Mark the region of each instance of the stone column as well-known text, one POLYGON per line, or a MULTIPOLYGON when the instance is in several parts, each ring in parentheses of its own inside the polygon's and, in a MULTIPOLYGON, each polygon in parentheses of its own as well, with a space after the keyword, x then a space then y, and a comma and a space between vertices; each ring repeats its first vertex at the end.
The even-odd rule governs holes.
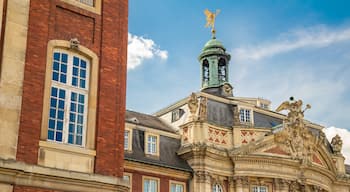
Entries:
POLYGON ((193 187, 194 191, 199 192, 211 192, 211 177, 209 173, 205 171, 197 171, 194 176, 194 178, 193 178, 195 182, 193 182, 193 187))
POLYGON ((274 181, 276 192, 289 192, 289 184, 287 180, 283 179, 278 178, 280 179, 275 179, 274 181))
POLYGON ((234 178, 236 185, 236 191, 234 192, 249 192, 249 188, 248 177, 236 177, 234 178))
POLYGON ((228 192, 235 192, 235 181, 233 177, 229 177, 228 180, 228 192))

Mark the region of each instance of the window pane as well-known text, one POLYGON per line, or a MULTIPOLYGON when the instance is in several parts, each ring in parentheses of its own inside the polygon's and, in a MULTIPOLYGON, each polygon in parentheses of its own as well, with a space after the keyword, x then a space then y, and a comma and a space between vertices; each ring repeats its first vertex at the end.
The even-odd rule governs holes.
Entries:
POLYGON ((48 132, 48 139, 50 140, 54 140, 54 131, 50 130, 48 132))
POLYGON ((55 52, 53 58, 54 56, 54 60, 52 66, 53 73, 52 74, 52 80, 60 82, 65 84, 67 81, 67 67, 68 55, 65 53, 63 53, 55 52), (60 57, 61 55, 61 59, 60 57))
POLYGON ((63 64, 61 66, 61 72, 66 73, 67 73, 67 65, 63 64))
POLYGON ((62 132, 56 132, 56 141, 62 141, 62 132))
POLYGON ((51 119, 49 121, 49 128, 55 128, 55 121, 51 119))
POLYGON ((72 91, 71 98, 72 101, 77 101, 77 94, 73 92, 72 91))
POLYGON ((56 52, 55 54, 54 52, 54 60, 59 61, 60 59, 60 54, 56 52))
POLYGON ((82 136, 77 136, 76 139, 76 144, 78 145, 82 145, 82 136))
POLYGON ((57 72, 53 72, 52 80, 57 81, 58 81, 58 73, 57 72))
POLYGON ((65 101, 65 97, 64 99, 65 94, 65 90, 56 87, 52 87, 51 89, 50 104, 50 110, 49 108, 50 113, 48 123, 48 140, 60 141, 61 143, 63 136, 62 138, 63 123, 64 119, 65 101))
POLYGON ((62 62, 67 63, 67 59, 68 55, 64 53, 62 53, 62 62))
POLYGON ((86 61, 82 60, 81 59, 81 63, 80 67, 84 69, 86 69, 86 61))
POLYGON ((69 130, 69 134, 71 134, 73 138, 70 142, 71 144, 82 145, 83 136, 84 130, 84 119, 85 95, 74 92, 71 92, 71 96, 70 110, 69 119, 70 125, 69 130))
POLYGON ((124 149, 126 149, 126 151, 129 147, 129 131, 125 131, 124 134, 124 149))
POLYGON ((53 70, 55 71, 59 71, 59 63, 58 62, 54 62, 53 65, 53 70))
POLYGON ((79 58, 74 56, 73 59, 73 65, 75 66, 79 66, 79 58))
POLYGON ((68 138, 68 142, 69 144, 73 144, 74 142, 73 138, 73 134, 69 134, 68 138))

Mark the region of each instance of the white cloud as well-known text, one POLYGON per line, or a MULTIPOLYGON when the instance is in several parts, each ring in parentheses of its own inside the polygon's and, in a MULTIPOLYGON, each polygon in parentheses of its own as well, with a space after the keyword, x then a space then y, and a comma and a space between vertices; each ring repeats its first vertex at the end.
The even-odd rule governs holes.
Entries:
POLYGON ((332 138, 337 134, 341 137, 343 142, 342 153, 345 157, 345 162, 346 164, 350 164, 350 140, 347 138, 350 138, 350 131, 346 129, 341 128, 337 128, 332 126, 333 127, 325 128, 324 131, 328 140, 331 141, 332 138))
POLYGON ((238 48, 233 50, 233 58, 240 60, 260 60, 266 57, 271 57, 278 54, 292 51, 297 49, 304 48, 314 48, 325 47, 332 44, 346 41, 350 41, 350 28, 340 29, 330 29, 325 26, 321 25, 322 26, 311 27, 306 29, 296 30, 285 34, 280 36, 277 40, 259 45, 251 47, 242 48, 238 48))
POLYGON ((142 64, 142 62, 146 59, 151 59, 155 57, 159 57, 162 60, 166 60, 168 57, 168 52, 165 50, 161 50, 155 43, 152 39, 148 39, 141 36, 131 35, 133 34, 128 33, 128 60, 127 65, 128 63, 128 69, 133 69, 137 67, 142 64))

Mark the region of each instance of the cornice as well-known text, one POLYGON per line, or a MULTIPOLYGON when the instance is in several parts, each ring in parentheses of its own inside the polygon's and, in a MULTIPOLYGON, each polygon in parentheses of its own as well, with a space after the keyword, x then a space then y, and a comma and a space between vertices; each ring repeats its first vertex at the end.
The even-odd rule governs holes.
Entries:
POLYGON ((0 159, 0 183, 8 183, 14 185, 18 185, 42 188, 47 188, 55 190, 59 190, 76 192, 81 191, 89 192, 93 192, 97 191, 102 192, 123 191, 124 192, 128 191, 129 187, 127 183, 120 178, 100 175, 96 174, 90 174, 78 172, 62 170, 53 168, 43 167, 44 166, 31 165, 13 160, 8 160, 0 159))

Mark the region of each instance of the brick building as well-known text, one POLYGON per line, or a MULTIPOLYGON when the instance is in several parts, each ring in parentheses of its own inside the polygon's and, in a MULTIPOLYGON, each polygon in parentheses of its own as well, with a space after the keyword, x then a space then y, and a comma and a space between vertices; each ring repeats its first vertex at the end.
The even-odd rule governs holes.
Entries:
POLYGON ((178 156, 177 152, 181 144, 181 137, 170 124, 157 117, 132 111, 126 111, 126 119, 124 147, 125 153, 125 169, 124 178, 130 182, 131 190, 135 192, 146 191, 183 192, 188 191, 190 179, 192 176, 192 170, 185 160, 178 156))
POLYGON ((127 43, 127 28, 128 0, 95 0, 2 0, 0 6, 1 27, 0 42, 0 140, 0 192, 39 191, 51 192, 62 191, 128 191, 128 185, 123 179, 123 149, 125 102, 127 43))

